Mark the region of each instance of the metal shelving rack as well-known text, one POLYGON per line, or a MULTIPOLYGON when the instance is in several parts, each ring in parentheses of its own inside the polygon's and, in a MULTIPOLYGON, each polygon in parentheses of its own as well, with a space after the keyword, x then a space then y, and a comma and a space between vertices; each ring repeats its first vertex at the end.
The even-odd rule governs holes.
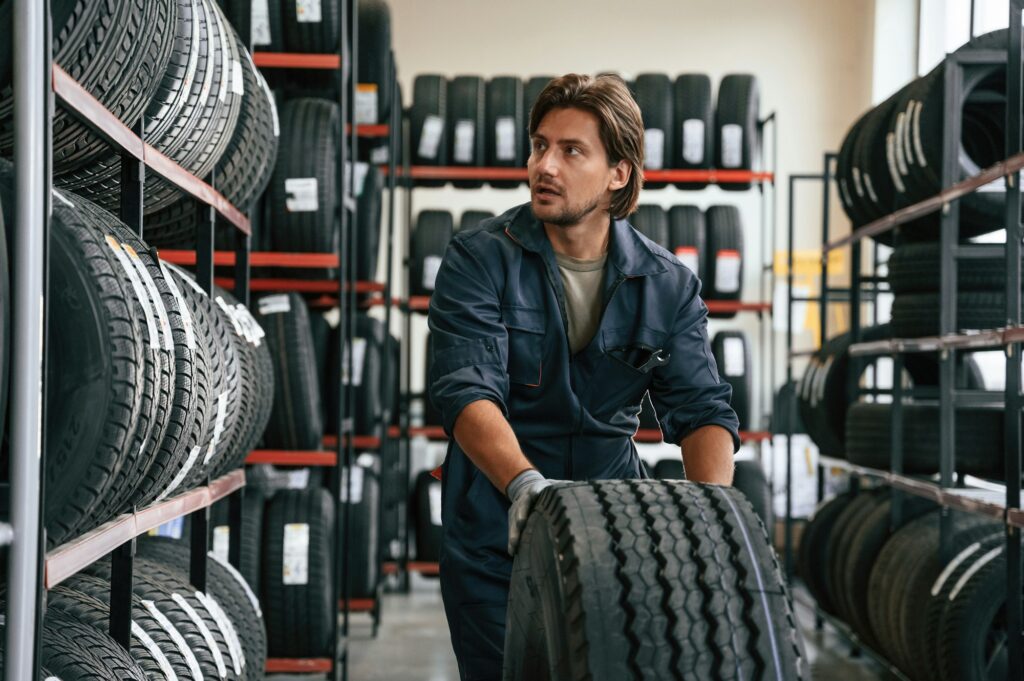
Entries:
MULTIPOLYGON (((1024 336, 1021 315, 1021 245, 1022 235, 1020 182, 1024 159, 1022 140, 1022 23, 1024 0, 1010 0, 1007 51, 960 50, 946 59, 944 117, 941 175, 943 190, 930 198, 899 208, 839 239, 831 238, 829 204, 836 154, 825 153, 823 173, 789 176, 789 318, 787 332, 787 381, 792 379, 794 359, 811 353, 793 349, 792 318, 793 302, 816 302, 820 307, 820 339, 827 339, 827 308, 830 302, 849 303, 853 341, 849 354, 854 357, 893 357, 893 389, 861 389, 851 361, 849 387, 858 394, 891 394, 890 469, 881 470, 858 466, 841 459, 821 457, 818 468, 817 496, 820 503, 824 495, 824 468, 841 468, 853 476, 853 485, 863 478, 877 481, 903 493, 894 495, 892 525, 899 525, 904 493, 930 499, 940 506, 940 553, 948 559, 951 551, 951 509, 989 517, 1006 524, 1007 594, 1022 594, 1021 541, 1024 513, 1021 509, 1021 411, 1024 401, 1021 391, 1021 353, 1024 336), (920 217, 939 212, 941 253, 940 336, 861 342, 861 305, 874 302, 864 287, 881 281, 877 276, 863 274, 862 241, 920 217), (960 182, 958 152, 961 137, 964 77, 972 68, 1006 61, 1007 67, 1007 119, 1004 160, 960 182), (938 481, 903 475, 903 398, 914 397, 918 391, 900 385, 904 356, 909 353, 934 353, 939 359, 940 448, 938 481), (955 477, 955 423, 958 408, 981 400, 1003 402, 1005 418, 1005 485, 955 477), (961 334, 957 322, 957 264, 966 258, 1006 257, 1005 327, 961 334), (821 293, 816 297, 798 300, 792 296, 792 269, 794 233, 794 192, 799 181, 821 181, 823 186, 821 293), (959 205, 957 200, 1002 177, 1006 184, 1006 244, 959 244, 959 205), (1006 351, 1006 379, 1004 392, 965 390, 956 386, 956 354, 960 352, 988 348, 1006 351), (828 252, 845 247, 852 249, 850 286, 832 289, 828 282, 828 252)), ((1024 678, 1023 598, 1010 596, 1006 607, 1008 679, 1024 678)), ((787 461, 786 567, 792 573, 791 486, 792 451, 787 461)), ((841 626, 836 629, 856 646, 859 641, 841 626)), ((786 424, 787 441, 792 438, 793 420, 786 424)), ((819 626, 826 615, 816 608, 819 626)))
MULTIPOLYGON (((771 171, 719 170, 644 170, 645 180, 655 182, 701 182, 720 185, 752 183, 757 186, 761 197, 760 262, 758 300, 753 302, 705 300, 710 312, 755 313, 760 321, 760 354, 759 361, 762 422, 769 421, 774 381, 774 335, 770 327, 772 304, 767 297, 774 285, 773 252, 776 236, 776 210, 777 128, 776 113, 772 112, 758 123, 760 144, 758 165, 764 168, 764 149, 765 129, 771 124, 771 171), (770 209, 765 190, 766 186, 771 187, 770 209)), ((403 316, 403 338, 404 342, 399 409, 399 479, 407 486, 411 483, 411 438, 421 436, 431 441, 447 441, 448 437, 440 426, 411 427, 410 408, 413 399, 427 399, 425 393, 413 393, 411 389, 412 313, 426 313, 429 308, 430 296, 410 296, 410 255, 408 251, 413 223, 413 194, 419 180, 528 181, 527 168, 444 166, 410 166, 411 154, 407 144, 403 154, 403 165, 398 171, 405 194, 405 230, 402 237, 407 248, 403 262, 405 289, 403 298, 394 298, 389 294, 371 299, 370 304, 399 308, 403 316)), ((398 575, 404 587, 408 585, 407 575, 412 572, 428 575, 438 575, 438 563, 409 560, 411 534, 408 521, 408 492, 398 510, 402 555, 398 561, 385 563, 380 571, 382 575, 398 575)), ((758 443, 758 457, 763 460, 762 443, 771 441, 770 429, 740 432, 743 443, 758 443)), ((661 431, 640 429, 634 437, 636 442, 658 443, 662 441, 661 431)), ((405 140, 411 139, 407 115, 404 120, 405 140)), ((397 172, 389 168, 389 176, 397 172)), ((438 478, 439 470, 432 472, 438 478)))
POLYGON ((197 200, 197 282, 210 295, 213 290, 213 239, 218 214, 236 233, 234 292, 241 303, 248 305, 250 226, 248 218, 214 189, 212 176, 204 181, 192 175, 144 141, 142 118, 126 126, 51 59, 49 3, 18 1, 14 7, 14 100, 16 208, 12 275, 12 363, 10 441, 10 521, 0 536, 9 546, 8 600, 4 671, 10 679, 35 678, 38 670, 45 591, 109 553, 111 561, 110 635, 123 646, 129 648, 135 537, 169 520, 189 514, 194 529, 191 543, 190 582, 205 591, 209 508, 216 501, 229 498, 230 562, 238 567, 240 555, 241 491, 245 483, 244 471, 237 471, 144 509, 136 509, 46 552, 43 510, 46 437, 43 427, 45 398, 45 313, 48 273, 48 247, 52 189, 51 162, 52 113, 57 102, 120 154, 122 167, 119 218, 133 231, 143 238, 143 196, 146 167, 197 200))

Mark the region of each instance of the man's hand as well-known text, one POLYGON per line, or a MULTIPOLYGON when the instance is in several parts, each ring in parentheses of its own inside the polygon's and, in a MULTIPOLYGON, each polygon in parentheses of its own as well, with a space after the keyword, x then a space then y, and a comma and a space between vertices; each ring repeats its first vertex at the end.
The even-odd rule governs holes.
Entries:
POLYGON ((543 477, 537 470, 531 468, 520 473, 509 483, 506 494, 512 503, 508 513, 509 536, 508 543, 508 553, 514 556, 518 547, 520 536, 537 497, 546 488, 550 486, 553 482, 543 477))

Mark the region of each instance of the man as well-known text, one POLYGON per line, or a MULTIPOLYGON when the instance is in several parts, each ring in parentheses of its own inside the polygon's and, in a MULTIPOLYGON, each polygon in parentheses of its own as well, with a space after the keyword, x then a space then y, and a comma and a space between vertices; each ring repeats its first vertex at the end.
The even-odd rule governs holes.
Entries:
POLYGON ((624 218, 636 209, 642 182, 644 130, 639 109, 621 78, 570 74, 552 81, 539 96, 528 122, 533 151, 528 162, 531 201, 454 237, 439 271, 428 317, 434 341, 429 390, 452 440, 442 469, 444 534, 441 557, 441 587, 453 643, 463 681, 501 679, 506 607, 513 554, 533 501, 554 480, 646 478, 633 441, 643 395, 649 390, 666 441, 680 444, 688 480, 731 485, 733 455, 739 445, 737 417, 729 405, 730 387, 720 381, 706 333, 706 307, 699 297, 700 281, 671 254, 639 234, 624 218))

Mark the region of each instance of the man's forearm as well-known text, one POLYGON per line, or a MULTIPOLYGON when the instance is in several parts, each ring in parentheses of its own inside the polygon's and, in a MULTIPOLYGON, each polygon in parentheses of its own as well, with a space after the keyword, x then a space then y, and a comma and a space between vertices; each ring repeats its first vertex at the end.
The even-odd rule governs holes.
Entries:
POLYGON ((706 425, 695 430, 682 440, 681 446, 686 478, 691 481, 724 485, 732 485, 733 469, 734 444, 732 436, 725 428, 715 425, 706 425))
POLYGON ((489 400, 479 400, 468 405, 460 413, 456 420, 453 431, 456 441, 469 458, 485 475, 498 490, 504 494, 509 483, 517 475, 532 466, 521 450, 514 432, 498 406, 489 400))

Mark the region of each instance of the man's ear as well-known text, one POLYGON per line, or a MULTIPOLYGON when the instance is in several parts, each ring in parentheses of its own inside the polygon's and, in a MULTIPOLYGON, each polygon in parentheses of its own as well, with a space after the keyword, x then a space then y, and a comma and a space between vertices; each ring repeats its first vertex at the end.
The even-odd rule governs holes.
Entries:
POLYGON ((629 183, 632 169, 630 163, 624 159, 611 167, 612 175, 609 184, 609 190, 616 191, 625 187, 629 183))

